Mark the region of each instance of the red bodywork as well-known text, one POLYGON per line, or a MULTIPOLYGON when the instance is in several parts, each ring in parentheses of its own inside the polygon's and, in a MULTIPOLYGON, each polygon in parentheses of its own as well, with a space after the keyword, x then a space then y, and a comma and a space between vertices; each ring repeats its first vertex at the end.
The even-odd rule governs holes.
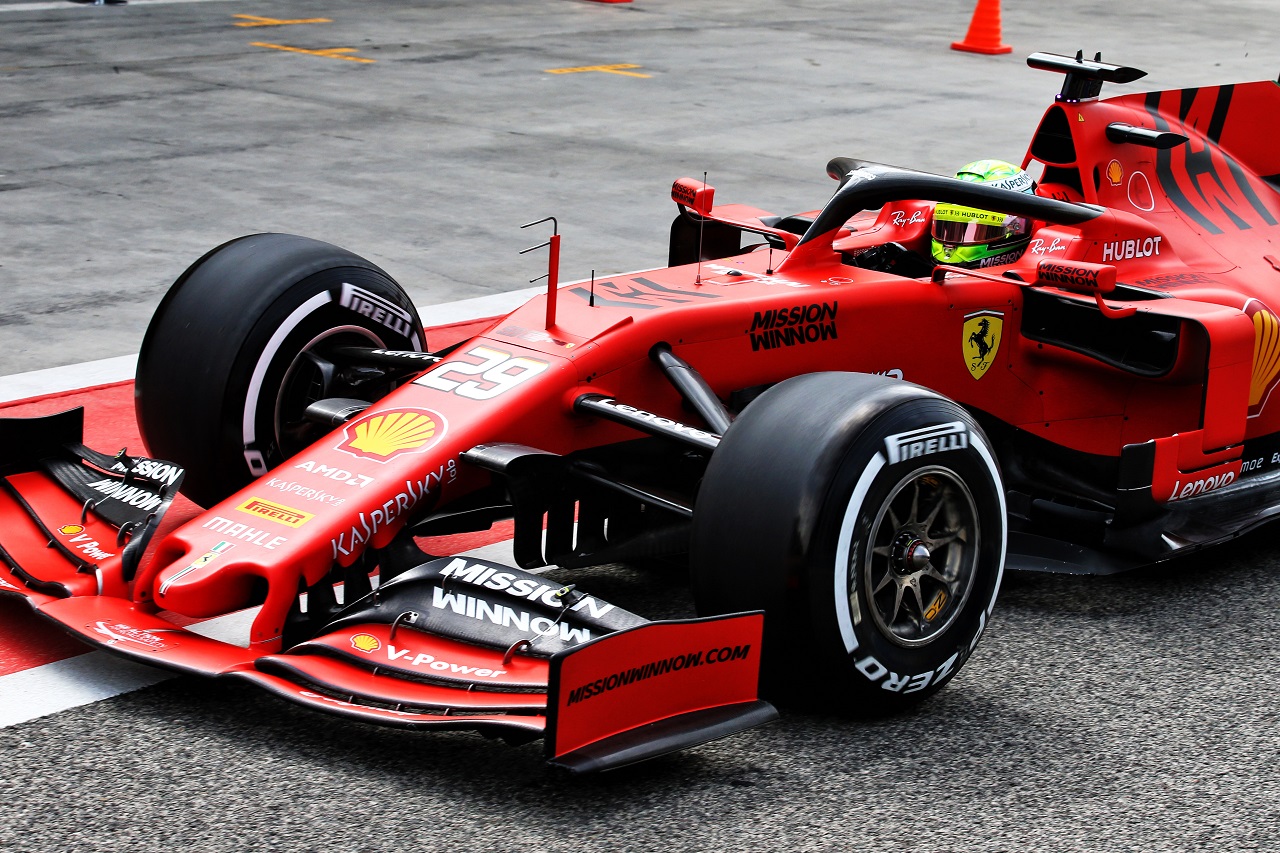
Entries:
MULTIPOLYGON (((1280 372, 1280 151, 1272 141, 1280 114, 1280 84, 1262 82, 1099 99, 1062 97, 1046 111, 1023 164, 1040 171, 1046 214, 1021 260, 976 274, 943 270, 928 278, 906 278, 859 268, 851 262, 865 248, 893 241, 926 254, 932 197, 874 193, 878 181, 914 186, 916 174, 848 161, 850 181, 825 210, 798 217, 799 228, 744 205, 713 206, 713 189, 684 178, 672 190, 685 220, 770 241, 714 259, 563 287, 518 309, 327 437, 166 537, 130 582, 112 548, 98 547, 89 569, 47 547, 55 525, 81 517, 82 506, 39 471, 10 474, 0 507, 6 526, 0 586, 87 641, 177 670, 247 679, 296 702, 393 725, 500 729, 507 734, 539 736, 552 718, 551 757, 561 759, 660 722, 742 708, 752 723, 767 718, 754 697, 760 638, 759 616, 638 625, 550 657, 459 642, 409 625, 352 624, 286 648, 282 640, 299 595, 417 522, 493 485, 493 471, 472 462, 477 448, 518 446, 563 457, 638 439, 637 428, 583 411, 581 398, 596 395, 717 440, 687 409, 650 354, 661 343, 694 368, 721 400, 801 374, 827 370, 879 373, 928 386, 974 411, 997 444, 1010 495, 1012 566, 1104 571, 1157 560, 1234 534, 1269 517, 1277 504, 1268 487, 1280 465, 1280 408, 1269 402, 1280 372), (571 703, 559 682, 580 686, 662 660, 705 653, 723 657, 691 691, 676 671, 645 680, 651 704, 628 701, 625 691, 571 703), (260 604, 245 647, 208 639, 178 627, 172 614, 202 620, 260 604), (1124 138, 1117 125, 1187 138, 1164 149, 1124 138), (837 201, 879 200, 836 217, 837 201), (1211 524, 1195 509, 1208 501, 1221 510, 1211 524)), ((115 542, 115 530, 88 513, 74 544, 115 542)), ((675 745, 697 741, 667 732, 675 745)))

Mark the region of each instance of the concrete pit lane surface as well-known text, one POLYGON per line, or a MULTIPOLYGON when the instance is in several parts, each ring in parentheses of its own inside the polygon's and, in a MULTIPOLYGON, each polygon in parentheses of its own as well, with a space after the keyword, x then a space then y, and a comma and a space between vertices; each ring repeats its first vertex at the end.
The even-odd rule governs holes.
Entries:
MULTIPOLYGON (((134 0, 126 5, 0 1, 0 375, 136 354, 149 316, 173 278, 210 248, 244 233, 284 230, 332 242, 368 257, 404 284, 432 326, 433 306, 527 289, 545 262, 518 251, 543 239, 518 226, 552 214, 560 219, 563 281, 666 264, 672 179, 706 172, 718 198, 787 213, 819 207, 835 188, 823 166, 838 154, 944 173, 979 157, 1019 159, 1062 78, 1025 67, 1030 52, 1084 53, 1150 72, 1105 94, 1277 78, 1280 19, 1266 2, 1001 3, 1005 56, 953 52, 969 25, 974 3, 745 0, 310 2, 227 0, 134 0)), ((1117 577, 1012 576, 976 656, 945 691, 912 714, 873 723, 793 711, 766 728, 598 778, 562 778, 543 769, 538 746, 512 747, 471 734, 417 734, 374 728, 294 708, 250 688, 181 678, 0 728, 0 849, 11 851, 229 850, 991 850, 1241 850, 1265 848, 1280 828, 1275 615, 1280 579, 1269 531, 1190 560, 1117 577)), ((575 577, 580 587, 649 617, 691 615, 686 581, 611 566, 575 577)), ((38 647, 63 641, 37 624, 23 641, 38 647)))

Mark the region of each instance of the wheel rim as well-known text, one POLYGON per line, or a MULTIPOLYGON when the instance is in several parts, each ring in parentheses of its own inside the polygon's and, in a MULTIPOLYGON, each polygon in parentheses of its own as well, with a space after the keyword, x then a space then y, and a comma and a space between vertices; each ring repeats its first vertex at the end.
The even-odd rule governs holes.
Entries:
POLYGON ((885 637, 899 646, 917 647, 929 644, 946 631, 962 611, 975 581, 980 542, 980 528, 976 502, 964 482, 947 468, 931 467, 912 471, 893 488, 880 507, 872 526, 862 574, 873 620, 885 637))
POLYGON ((350 363, 333 355, 334 349, 344 346, 372 346, 385 349, 386 344, 369 330, 356 326, 346 326, 328 330, 313 339, 299 351, 287 369, 275 402, 273 426, 277 446, 283 459, 292 456, 325 435, 331 428, 314 423, 306 418, 305 411, 310 404, 324 398, 343 397, 375 401, 391 390, 391 383, 353 381, 350 363))

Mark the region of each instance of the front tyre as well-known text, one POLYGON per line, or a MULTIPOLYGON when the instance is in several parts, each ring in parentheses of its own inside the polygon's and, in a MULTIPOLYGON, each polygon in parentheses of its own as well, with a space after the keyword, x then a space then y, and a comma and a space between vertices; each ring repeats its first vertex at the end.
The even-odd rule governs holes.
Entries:
POLYGON ((763 684, 778 698, 812 698, 865 715, 900 711, 937 691, 959 671, 981 636, 995 602, 1004 563, 1006 516, 1000 477, 988 439, 961 406, 917 385, 862 374, 824 373, 788 379, 753 402, 732 425, 712 457, 695 508, 691 561, 696 604, 701 614, 763 609, 766 613, 763 684))
POLYGON ((321 437, 327 429, 306 420, 305 409, 319 398, 338 397, 375 401, 395 387, 393 377, 344 360, 341 348, 348 346, 421 351, 425 344, 422 323, 403 289, 376 265, 339 247, 307 238, 283 234, 261 234, 235 239, 209 252, 184 272, 166 294, 150 323, 140 352, 135 389, 136 413, 150 453, 185 466, 184 493, 203 507, 216 503, 321 437))

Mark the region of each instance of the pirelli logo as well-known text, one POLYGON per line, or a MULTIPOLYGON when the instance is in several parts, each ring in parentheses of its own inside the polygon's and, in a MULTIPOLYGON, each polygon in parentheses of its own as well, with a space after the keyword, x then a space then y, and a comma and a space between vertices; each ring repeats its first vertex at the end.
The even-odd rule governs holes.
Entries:
POLYGON ((884 439, 889 465, 926 455, 948 451, 963 450, 969 446, 969 430, 963 422, 956 421, 888 436, 884 439))
POLYGON ((314 517, 314 514, 301 511, 285 505, 258 498, 251 498, 237 507, 239 511, 275 522, 289 527, 298 528, 314 517))

